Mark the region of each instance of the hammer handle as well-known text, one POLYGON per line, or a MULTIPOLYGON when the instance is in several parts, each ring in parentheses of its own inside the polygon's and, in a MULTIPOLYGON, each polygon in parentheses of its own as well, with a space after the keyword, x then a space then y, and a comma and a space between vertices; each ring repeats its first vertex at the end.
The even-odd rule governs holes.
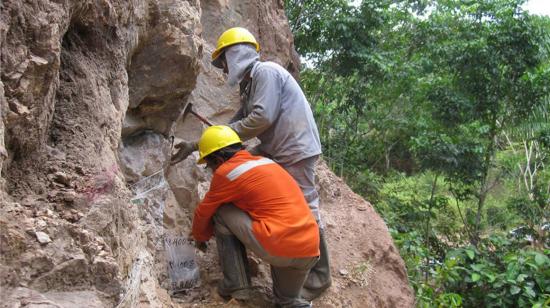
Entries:
POLYGON ((197 118, 204 123, 209 126, 213 126, 213 124, 205 118, 195 112, 191 109, 188 111, 195 116, 197 118))

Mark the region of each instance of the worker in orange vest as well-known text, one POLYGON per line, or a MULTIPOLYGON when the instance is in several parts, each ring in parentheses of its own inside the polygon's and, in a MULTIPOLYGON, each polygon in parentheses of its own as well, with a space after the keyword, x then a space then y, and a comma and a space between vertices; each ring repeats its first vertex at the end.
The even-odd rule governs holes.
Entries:
MULTIPOLYGON (((246 28, 236 27, 227 30, 219 37, 216 48, 212 54, 212 64, 227 74, 227 83, 231 86, 240 85, 241 108, 230 121, 229 125, 244 141, 257 137, 261 143, 250 152, 268 157, 282 166, 297 182, 319 226, 320 238, 320 260, 310 272, 304 285, 302 293, 303 297, 311 300, 321 295, 331 284, 331 276, 328 248, 325 236, 324 227, 319 208, 319 195, 315 185, 315 164, 321 152, 321 146, 318 130, 309 103, 297 82, 283 67, 273 62, 259 60, 260 46, 253 35, 246 28)), ((183 142, 175 146, 179 149, 172 159, 172 163, 176 163, 197 149, 197 142, 183 142)))
POLYGON ((204 247, 203 243, 215 235, 221 267, 224 277, 217 289, 222 297, 232 297, 238 299, 248 299, 251 285, 246 255, 246 249, 253 251, 256 255, 271 265, 271 273, 273 281, 273 293, 277 304, 283 307, 310 307, 311 303, 300 296, 301 289, 310 269, 317 263, 319 254, 319 237, 318 226, 296 182, 282 167, 270 159, 260 156, 254 156, 244 149, 239 136, 229 126, 211 126, 204 131, 198 143, 199 153, 199 164, 205 163, 214 172, 209 190, 193 214, 192 235, 200 247, 204 247))

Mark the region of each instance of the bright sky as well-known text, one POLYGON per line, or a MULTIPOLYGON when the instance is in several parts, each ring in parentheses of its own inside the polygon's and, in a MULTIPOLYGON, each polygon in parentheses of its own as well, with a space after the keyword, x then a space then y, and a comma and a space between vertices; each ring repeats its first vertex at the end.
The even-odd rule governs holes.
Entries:
POLYGON ((550 0, 529 0, 524 6, 524 8, 532 14, 550 16, 550 0))

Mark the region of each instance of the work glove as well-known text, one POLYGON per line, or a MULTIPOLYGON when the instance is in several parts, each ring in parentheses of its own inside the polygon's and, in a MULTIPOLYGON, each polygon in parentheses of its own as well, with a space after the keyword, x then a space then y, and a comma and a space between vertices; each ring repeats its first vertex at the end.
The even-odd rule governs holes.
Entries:
POLYGON ((205 241, 198 241, 194 239, 192 232, 192 231, 193 230, 189 231, 188 238, 189 241, 194 241, 195 245, 195 247, 204 253, 206 253, 208 246, 207 242, 205 241))
POLYGON ((174 165, 187 158, 190 154, 198 149, 198 145, 197 142, 188 142, 184 141, 175 145, 175 148, 179 150, 173 156, 172 155, 170 165, 174 165))

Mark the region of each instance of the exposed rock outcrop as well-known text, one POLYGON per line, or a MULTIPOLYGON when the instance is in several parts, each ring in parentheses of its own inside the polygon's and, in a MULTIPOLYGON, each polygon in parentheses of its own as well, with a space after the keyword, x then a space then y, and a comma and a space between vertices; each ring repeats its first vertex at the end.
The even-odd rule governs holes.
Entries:
MULTIPOLYGON (((208 187, 208 175, 190 158, 174 167, 168 165, 174 134, 177 139, 195 140, 204 126, 191 117, 179 118, 185 103, 193 103, 195 109, 215 123, 225 123, 238 106, 237 91, 226 86, 224 76, 210 65, 209 58, 218 35, 228 27, 239 25, 250 28, 262 45, 262 58, 280 63, 298 78, 299 63, 281 1, 84 0, 80 1, 60 0, 4 0, 0 5, 1 78, 0 83, 0 246, 0 296, 3 306, 70 307, 85 302, 88 307, 186 306, 192 303, 210 306, 224 303, 214 292, 219 275, 214 248, 198 256, 203 287, 178 297, 171 297, 162 238, 168 235, 186 235, 190 225, 190 214, 208 187)), ((383 222, 369 204, 360 199, 321 164, 319 168, 321 189, 326 192, 322 207, 327 221, 335 282, 331 290, 316 302, 327 306, 412 306, 413 301, 404 266, 383 222)), ((252 256, 255 266, 255 281, 268 295, 269 276, 267 267, 252 256)))

